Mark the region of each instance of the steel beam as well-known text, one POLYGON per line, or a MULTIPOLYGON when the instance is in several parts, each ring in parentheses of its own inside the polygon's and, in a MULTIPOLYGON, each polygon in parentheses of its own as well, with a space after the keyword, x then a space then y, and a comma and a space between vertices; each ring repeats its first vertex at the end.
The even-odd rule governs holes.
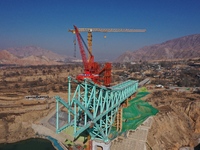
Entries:
POLYGON ((110 141, 109 137, 112 125, 113 125, 116 115, 121 104, 127 99, 137 92, 138 85, 138 81, 129 80, 120 84, 108 88, 103 86, 100 86, 87 79, 83 82, 78 83, 72 97, 71 88, 71 84, 72 80, 69 76, 68 81, 69 84, 68 89, 68 102, 66 102, 60 98, 61 97, 56 96, 57 108, 57 113, 56 117, 59 117, 59 110, 58 103, 64 106, 68 111, 68 123, 62 127, 59 127, 59 118, 56 119, 57 123, 55 124, 57 125, 56 130, 58 134, 60 132, 69 126, 73 126, 74 130, 74 134, 75 138, 79 136, 83 131, 87 130, 89 133, 92 139, 96 139, 101 140, 105 142, 109 142, 110 141), (69 117, 72 115, 74 117, 69 117))

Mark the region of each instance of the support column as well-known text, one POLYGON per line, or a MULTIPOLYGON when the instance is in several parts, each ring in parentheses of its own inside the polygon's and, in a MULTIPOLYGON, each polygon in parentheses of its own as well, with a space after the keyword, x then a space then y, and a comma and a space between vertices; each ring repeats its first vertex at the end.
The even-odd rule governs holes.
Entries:
POLYGON ((56 131, 58 134, 59 124, 59 101, 56 101, 56 131))
POLYGON ((116 115, 115 121, 113 126, 115 126, 117 131, 119 131, 119 133, 122 129, 122 120, 123 112, 123 108, 121 107, 120 106, 116 115))
MULTIPOLYGON (((71 107, 71 77, 68 77, 68 103, 71 107)), ((69 111, 68 112, 68 122, 72 121, 71 120, 71 115, 69 111)))

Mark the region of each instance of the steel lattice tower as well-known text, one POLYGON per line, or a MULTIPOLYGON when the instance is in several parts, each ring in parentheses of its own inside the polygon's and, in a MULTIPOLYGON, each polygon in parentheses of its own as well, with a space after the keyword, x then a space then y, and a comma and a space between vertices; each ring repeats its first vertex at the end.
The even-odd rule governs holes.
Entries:
POLYGON ((111 140, 109 137, 112 125, 113 125, 116 115, 121 104, 135 93, 137 92, 138 85, 138 81, 129 80, 117 85, 110 87, 101 86, 94 83, 90 80, 86 78, 83 82, 79 82, 68 76, 68 100, 67 102, 58 96, 56 96, 56 132, 59 133, 63 130, 72 125, 74 129, 74 138, 78 137, 81 133, 87 130, 90 135, 92 140, 100 140, 106 143, 111 140), (58 105, 62 105, 67 108, 68 114, 68 122, 64 126, 60 127, 59 122, 59 118, 60 106, 58 105), (77 82, 77 86, 72 95, 71 81, 73 81, 77 82))

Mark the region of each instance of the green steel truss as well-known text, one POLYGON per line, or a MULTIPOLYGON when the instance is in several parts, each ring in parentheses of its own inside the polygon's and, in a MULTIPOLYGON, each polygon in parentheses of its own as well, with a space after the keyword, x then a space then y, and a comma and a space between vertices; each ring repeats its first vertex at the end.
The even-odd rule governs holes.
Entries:
POLYGON ((123 102, 137 91, 138 85, 138 81, 129 80, 115 86, 109 87, 100 86, 87 79, 83 82, 77 84, 75 91, 72 94, 71 89, 71 82, 73 81, 78 82, 70 77, 68 77, 68 102, 64 101, 63 99, 56 95, 56 132, 59 133, 63 130, 72 125, 74 129, 74 138, 78 137, 81 133, 87 130, 89 133, 92 139, 96 139, 101 140, 105 142, 110 142, 109 136, 111 129, 115 119, 116 114, 122 102, 123 102), (63 105, 68 111, 68 123, 60 128, 59 121, 59 115, 60 109, 59 104, 63 105))

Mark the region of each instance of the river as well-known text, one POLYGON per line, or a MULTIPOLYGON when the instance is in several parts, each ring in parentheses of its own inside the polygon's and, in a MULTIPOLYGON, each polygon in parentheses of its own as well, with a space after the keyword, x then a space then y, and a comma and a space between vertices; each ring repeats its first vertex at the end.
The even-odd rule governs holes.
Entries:
POLYGON ((33 138, 29 139, 22 141, 14 143, 4 144, 0 144, 0 150, 56 150, 53 146, 51 142, 48 140, 40 138, 33 138))

